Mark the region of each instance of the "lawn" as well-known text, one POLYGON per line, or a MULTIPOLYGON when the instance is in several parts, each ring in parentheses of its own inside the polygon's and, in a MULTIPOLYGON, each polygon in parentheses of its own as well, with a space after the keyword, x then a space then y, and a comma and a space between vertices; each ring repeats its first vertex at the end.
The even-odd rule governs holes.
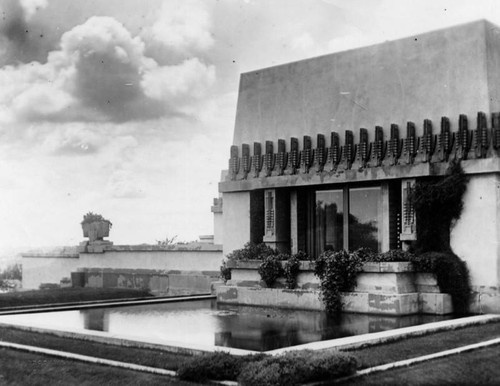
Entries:
POLYGON ((381 345, 363 348, 351 352, 358 360, 360 368, 366 368, 416 357, 438 352, 500 337, 500 323, 491 323, 435 333, 423 336, 414 337, 381 345))
POLYGON ((0 330, 0 340, 3 341, 57 350, 126 362, 172 370, 177 370, 179 363, 187 357, 186 355, 158 350, 124 347, 75 339, 58 337, 50 334, 43 334, 20 330, 13 328, 2 327, 0 330))
POLYGON ((370 385, 479 385, 500 385, 500 368, 499 364, 500 352, 500 346, 495 346, 478 350, 418 364, 410 367, 386 371, 355 379, 340 384, 361 386, 370 385))
POLYGON ((124 385, 160 385, 164 386, 173 385, 188 386, 194 384, 169 377, 110 367, 84 363, 7 349, 0 349, 0 384, 5 385, 101 385, 119 386, 124 385))
POLYGON ((120 288, 59 288, 55 289, 51 289, 11 292, 0 294, 0 309, 7 309, 12 307, 27 306, 31 306, 66 303, 74 303, 90 301, 109 300, 131 298, 141 298, 154 296, 147 290, 120 288))

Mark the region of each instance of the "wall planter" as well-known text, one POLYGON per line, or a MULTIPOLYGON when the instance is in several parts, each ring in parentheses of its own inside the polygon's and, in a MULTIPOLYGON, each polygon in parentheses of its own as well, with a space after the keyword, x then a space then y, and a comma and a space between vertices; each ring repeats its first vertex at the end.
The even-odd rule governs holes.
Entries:
POLYGON ((112 226, 112 223, 101 215, 90 212, 83 216, 85 217, 81 223, 84 237, 88 237, 90 242, 98 241, 103 240, 104 237, 109 237, 109 233, 112 226))

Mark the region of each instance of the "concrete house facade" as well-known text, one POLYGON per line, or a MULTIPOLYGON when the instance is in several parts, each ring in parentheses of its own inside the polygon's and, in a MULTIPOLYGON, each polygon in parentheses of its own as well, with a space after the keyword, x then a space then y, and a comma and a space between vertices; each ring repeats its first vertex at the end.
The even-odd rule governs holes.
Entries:
POLYGON ((273 247, 295 253, 301 250, 315 256, 328 249, 354 250, 366 246, 380 252, 404 247, 417 238, 415 214, 407 198, 419 178, 444 174, 451 160, 459 160, 469 179, 462 216, 452 228, 451 243, 454 252, 468 263, 474 294, 471 311, 500 313, 500 29, 485 20, 394 41, 245 73, 241 76, 233 143, 231 148, 228 171, 219 186, 223 204, 222 215, 224 256, 248 242, 264 242, 273 247))

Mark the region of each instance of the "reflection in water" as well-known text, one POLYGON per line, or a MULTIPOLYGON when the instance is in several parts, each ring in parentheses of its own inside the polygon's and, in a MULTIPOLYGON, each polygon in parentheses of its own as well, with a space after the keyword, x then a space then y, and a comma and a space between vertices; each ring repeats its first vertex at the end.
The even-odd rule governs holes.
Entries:
POLYGON ((67 331, 79 331, 90 330, 106 332, 131 338, 152 340, 159 343, 174 342, 188 344, 231 347, 257 351, 264 351, 322 340, 326 340, 393 329, 441 320, 445 317, 422 315, 397 317, 356 314, 342 314, 337 317, 331 317, 322 312, 291 310, 282 310, 259 307, 224 305, 217 305, 215 301, 206 300, 149 305, 34 314, 1 316, 0 322, 47 327, 67 331))

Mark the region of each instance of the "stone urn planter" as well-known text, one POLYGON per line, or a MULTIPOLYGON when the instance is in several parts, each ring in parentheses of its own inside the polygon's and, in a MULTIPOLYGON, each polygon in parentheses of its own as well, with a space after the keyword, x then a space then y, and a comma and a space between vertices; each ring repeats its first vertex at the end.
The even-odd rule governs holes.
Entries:
POLYGON ((109 237, 109 233, 112 226, 111 222, 100 215, 90 212, 85 215, 83 220, 81 223, 84 237, 88 237, 90 242, 101 240, 105 237, 109 237))

